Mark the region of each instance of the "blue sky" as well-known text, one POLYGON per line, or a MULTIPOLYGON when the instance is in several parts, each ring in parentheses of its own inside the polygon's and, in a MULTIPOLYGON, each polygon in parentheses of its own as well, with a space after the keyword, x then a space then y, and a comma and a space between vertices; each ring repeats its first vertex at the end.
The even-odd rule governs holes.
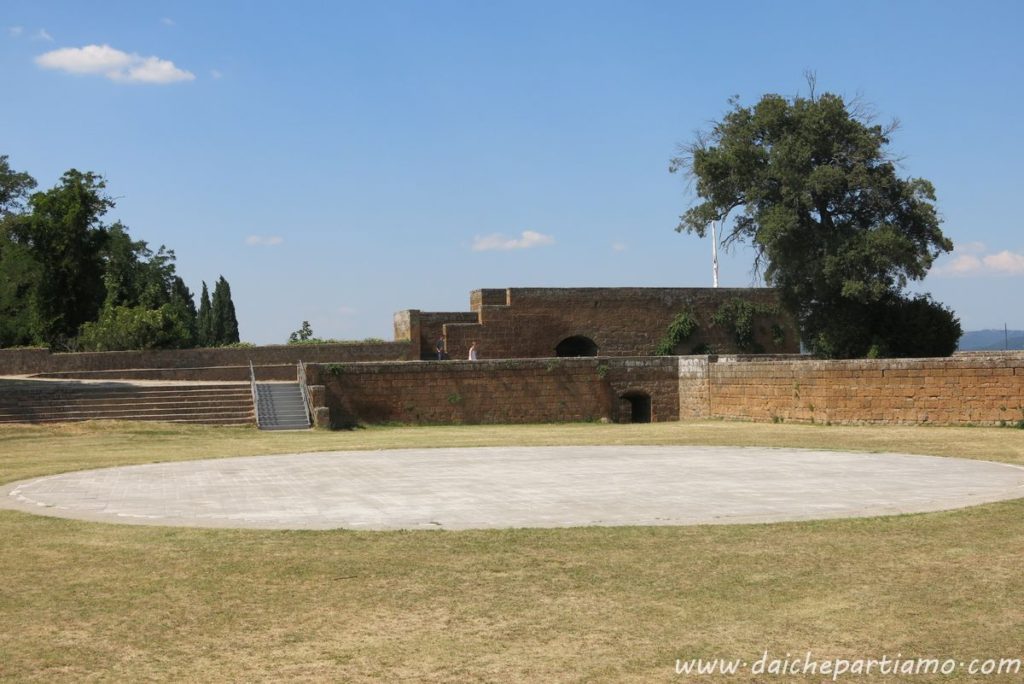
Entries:
MULTIPOLYGON (((281 342, 306 319, 323 338, 392 337, 391 315, 399 309, 467 310, 470 289, 512 286, 710 286, 710 242, 674 232, 678 217, 693 201, 680 177, 666 171, 677 145, 724 113, 731 94, 751 105, 765 92, 800 93, 805 70, 817 71, 819 90, 864 97, 883 118, 902 121, 891 149, 903 159, 901 174, 933 180, 945 231, 958 246, 918 287, 956 309, 966 329, 1024 325, 1024 225, 1010 201, 1024 189, 1023 2, 1004 2, 416 2, 61 2, 2 0, 0 15, 0 153, 48 188, 70 167, 103 173, 119 205, 108 218, 124 220, 135 237, 176 250, 179 272, 194 291, 222 274, 231 282, 243 339, 258 343, 281 342)), ((750 252, 739 250, 722 258, 721 283, 732 287, 752 284, 750 252)))

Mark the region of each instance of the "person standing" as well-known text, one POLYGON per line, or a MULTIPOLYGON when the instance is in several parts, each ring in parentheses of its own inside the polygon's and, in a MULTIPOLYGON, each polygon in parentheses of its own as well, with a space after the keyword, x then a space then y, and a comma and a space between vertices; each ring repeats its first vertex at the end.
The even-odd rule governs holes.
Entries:
POLYGON ((435 344, 435 348, 437 356, 437 360, 440 361, 444 360, 445 340, 443 334, 439 336, 435 344))
POLYGON ((468 360, 473 361, 478 360, 477 343, 476 341, 472 341, 469 351, 468 356, 468 360))

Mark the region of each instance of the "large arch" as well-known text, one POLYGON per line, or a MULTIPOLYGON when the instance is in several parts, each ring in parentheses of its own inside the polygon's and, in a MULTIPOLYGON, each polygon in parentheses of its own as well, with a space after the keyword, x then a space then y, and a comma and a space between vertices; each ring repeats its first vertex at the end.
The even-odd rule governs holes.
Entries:
POLYGON ((591 339, 585 336, 579 335, 566 338, 559 342, 555 349, 555 355, 558 357, 588 357, 597 356, 599 349, 596 343, 591 339))

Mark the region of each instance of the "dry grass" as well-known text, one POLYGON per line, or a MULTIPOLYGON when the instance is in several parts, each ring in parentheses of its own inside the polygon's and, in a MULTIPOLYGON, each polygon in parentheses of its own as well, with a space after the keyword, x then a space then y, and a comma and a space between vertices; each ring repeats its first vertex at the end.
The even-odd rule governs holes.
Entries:
POLYGON ((1024 431, 1011 428, 957 428, 901 426, 863 427, 725 422, 661 423, 638 425, 568 424, 483 426, 373 427, 344 431, 263 432, 247 427, 203 427, 167 424, 98 421, 47 426, 0 425, 0 483, 71 470, 153 462, 316 451, 517 445, 522 446, 560 445, 673 444, 749 446, 779 446, 841 450, 884 451, 964 457, 1024 464, 1024 431))
MULTIPOLYGON (((0 625, 0 680, 183 680, 662 681, 675 680, 675 658, 727 656, 756 659, 766 647, 779 656, 811 650, 819 657, 925 656, 958 658, 1024 657, 1024 500, 952 512, 858 520, 747 526, 373 533, 204 530, 104 525, 0 512, 0 625)), ((115 423, 0 429, 0 481, 75 469, 163 460, 319 450, 503 444, 753 444, 959 455, 1024 464, 1024 431, 1009 429, 859 428, 728 423, 420 428, 380 428, 334 433, 262 433, 246 429, 217 429, 115 423)))

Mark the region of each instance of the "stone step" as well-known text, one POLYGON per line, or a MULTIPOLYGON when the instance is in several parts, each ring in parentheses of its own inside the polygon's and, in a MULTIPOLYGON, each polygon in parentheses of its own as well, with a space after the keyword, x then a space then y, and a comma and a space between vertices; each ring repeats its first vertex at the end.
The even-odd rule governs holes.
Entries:
POLYGON ((32 423, 81 422, 91 420, 120 420, 189 423, 219 425, 254 425, 254 420, 252 416, 242 416, 234 414, 213 414, 179 415, 172 414, 165 416, 129 416, 125 417, 89 416, 50 416, 27 419, 23 417, 16 420, 3 417, 0 417, 0 424, 32 423))
POLYGON ((110 401, 104 400, 79 400, 64 402, 29 401, 21 402, 9 402, 5 404, 0 404, 0 412, 47 407, 73 408, 81 406, 116 409, 122 407, 139 407, 143 406, 164 407, 187 407, 246 406, 252 408, 251 398, 247 397, 241 398, 219 399, 215 398, 193 399, 184 397, 165 400, 132 401, 122 400, 110 401))
POLYGON ((204 415, 217 414, 246 415, 253 416, 252 407, 230 407, 222 406, 200 407, 151 407, 143 406, 134 408, 110 409, 84 407, 72 409, 62 409, 58 407, 41 407, 36 410, 27 410, 16 412, 0 411, 0 416, 10 418, 16 418, 20 416, 82 416, 94 418, 101 418, 106 417, 119 418, 148 415, 204 415))
POLYGON ((40 382, 34 385, 6 387, 7 391, 23 394, 34 394, 44 396, 67 394, 80 394, 98 392, 133 394, 162 394, 182 392, 193 393, 248 393, 252 389, 247 385, 236 384, 230 385, 192 385, 144 386, 95 384, 69 385, 65 383, 54 384, 54 386, 40 386, 52 384, 40 382))
POLYGON ((252 408, 253 403, 250 397, 238 397, 193 399, 189 397, 169 397, 165 400, 130 400, 120 399, 112 400, 101 397, 93 400, 84 399, 43 401, 37 400, 10 400, 0 403, 0 412, 11 411, 17 411, 21 409, 36 409, 42 407, 59 407, 71 409, 83 407, 109 408, 115 410, 122 408, 143 407, 173 407, 177 405, 184 407, 216 407, 216 405, 233 405, 233 407, 247 407, 252 408))
POLYGON ((9 388, 0 399, 0 423, 24 422, 30 423, 93 420, 136 420, 218 424, 253 424, 255 419, 250 386, 238 384, 147 386, 118 386, 62 385, 55 387, 45 387, 40 384, 9 388))

